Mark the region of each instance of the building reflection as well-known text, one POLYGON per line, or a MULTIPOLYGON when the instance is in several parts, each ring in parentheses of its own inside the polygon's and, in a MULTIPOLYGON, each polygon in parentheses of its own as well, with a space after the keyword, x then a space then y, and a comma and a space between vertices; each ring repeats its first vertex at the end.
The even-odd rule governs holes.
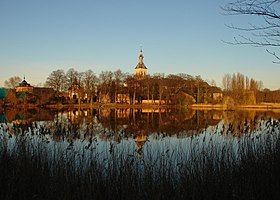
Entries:
POLYGON ((280 112, 274 111, 266 111, 266 112, 254 110, 246 111, 242 110, 238 110, 236 111, 230 111, 222 112, 223 126, 223 128, 226 130, 222 131, 227 134, 228 133, 232 135, 237 137, 241 137, 243 134, 251 132, 258 128, 259 122, 261 119, 265 119, 265 120, 270 118, 279 119, 280 116, 280 112))
POLYGON ((41 122, 52 121, 54 120, 54 115, 52 111, 51 110, 47 110, 35 108, 31 109, 16 109, 8 108, 10 109, 5 109, 5 111, 0 113, 0 123, 12 123, 13 127, 10 131, 10 132, 15 134, 16 135, 19 133, 23 133, 34 130, 32 128, 37 126, 37 122, 41 122))
POLYGON ((115 133, 124 132, 128 135, 133 136, 134 141, 138 149, 138 154, 141 158, 143 153, 143 148, 149 136, 155 133, 164 133, 164 135, 174 136, 174 135, 186 137, 198 132, 207 126, 212 125, 217 125, 220 121, 223 115, 215 112, 206 112, 190 110, 182 111, 171 110, 163 109, 165 110, 155 109, 146 110, 136 109, 125 109, 127 110, 119 109, 109 110, 98 112, 98 121, 102 126, 108 130, 111 130, 115 133))
POLYGON ((143 130, 142 130, 134 136, 134 141, 136 144, 138 149, 137 151, 140 158, 142 158, 143 152, 143 147, 147 140, 148 140, 148 136, 145 134, 143 130))
POLYGON ((1 112, 1 119, 0 123, 9 123, 13 122, 17 124, 22 124, 31 123, 37 121, 50 121, 54 120, 54 115, 52 111, 43 109, 34 108, 32 109, 7 109, 3 112, 1 112))
POLYGON ((142 157, 144 147, 149 137, 154 134, 161 134, 164 136, 187 137, 198 134, 203 130, 210 126, 216 127, 221 121, 223 125, 221 133, 226 134, 230 134, 239 137, 247 131, 254 131, 258 126, 259 120, 271 117, 276 119, 280 119, 280 112, 275 112, 269 111, 265 112, 257 111, 229 111, 207 110, 184 110, 162 109, 106 109, 77 109, 61 111, 53 110, 31 109, 18 110, 12 109, 0 113, 0 117, 1 123, 13 123, 15 126, 27 131, 31 127, 33 122, 46 122, 43 129, 46 133, 50 133, 55 141, 60 141, 65 139, 72 141, 76 139, 91 140, 97 136, 104 140, 120 142, 124 137, 129 138, 133 138, 138 150, 139 156, 142 157))

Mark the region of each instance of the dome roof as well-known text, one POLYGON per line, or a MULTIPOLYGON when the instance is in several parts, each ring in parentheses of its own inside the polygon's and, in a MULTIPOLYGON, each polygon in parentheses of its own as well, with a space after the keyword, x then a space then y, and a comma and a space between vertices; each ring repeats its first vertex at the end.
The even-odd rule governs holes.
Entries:
POLYGON ((22 82, 19 84, 21 87, 30 86, 30 85, 25 79, 25 77, 22 82))
POLYGON ((23 85, 27 85, 28 84, 26 80, 24 80, 20 83, 23 85))

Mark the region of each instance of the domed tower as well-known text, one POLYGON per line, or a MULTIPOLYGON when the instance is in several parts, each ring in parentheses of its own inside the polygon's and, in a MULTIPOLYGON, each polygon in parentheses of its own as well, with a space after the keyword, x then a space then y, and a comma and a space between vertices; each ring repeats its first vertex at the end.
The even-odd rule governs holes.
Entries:
POLYGON ((28 83, 25 79, 25 76, 23 80, 20 84, 19 82, 19 84, 16 88, 16 92, 22 92, 33 93, 33 86, 30 86, 32 85, 28 83))
POLYGON ((147 67, 145 65, 143 60, 144 60, 143 52, 142 51, 142 47, 140 50, 139 61, 135 68, 135 75, 139 78, 141 78, 147 75, 147 67))

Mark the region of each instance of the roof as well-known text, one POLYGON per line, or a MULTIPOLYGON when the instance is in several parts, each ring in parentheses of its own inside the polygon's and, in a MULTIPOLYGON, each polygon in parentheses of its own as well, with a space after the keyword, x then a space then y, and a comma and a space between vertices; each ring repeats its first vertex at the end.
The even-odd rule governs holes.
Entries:
POLYGON ((25 79, 24 77, 24 79, 20 84, 19 82, 19 86, 23 87, 27 87, 31 86, 25 79))
POLYGON ((147 68, 144 63, 138 63, 135 68, 136 69, 147 69, 147 68))
POLYGON ((139 61, 135 68, 136 69, 147 69, 147 67, 145 65, 143 59, 144 61, 144 55, 143 57, 142 49, 140 49, 139 61))
POLYGON ((79 83, 78 82, 77 78, 75 76, 74 80, 71 85, 68 89, 69 90, 75 89, 74 90, 79 88, 80 90, 81 87, 79 83))

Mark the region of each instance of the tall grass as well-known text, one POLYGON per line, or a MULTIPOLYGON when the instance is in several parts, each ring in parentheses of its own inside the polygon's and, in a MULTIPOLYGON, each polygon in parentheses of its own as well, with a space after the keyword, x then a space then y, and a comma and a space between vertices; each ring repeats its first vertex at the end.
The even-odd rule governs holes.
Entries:
MULTIPOLYGON (((12 128, 2 123, 0 130, 0 199, 278 199, 280 194, 280 141, 279 137, 280 121, 271 119, 267 121, 260 121, 260 127, 251 132, 249 128, 243 130, 242 136, 238 138, 229 134, 230 125, 222 128, 214 127, 203 130, 200 134, 185 138, 167 137, 158 133, 149 137, 149 141, 145 143, 142 156, 138 155, 137 148, 132 137, 124 138, 120 141, 110 140, 102 140, 96 135, 90 139, 67 140, 55 141, 52 135, 43 129, 32 126, 25 130, 12 128)), ((58 134, 65 135, 62 128, 58 134)))

